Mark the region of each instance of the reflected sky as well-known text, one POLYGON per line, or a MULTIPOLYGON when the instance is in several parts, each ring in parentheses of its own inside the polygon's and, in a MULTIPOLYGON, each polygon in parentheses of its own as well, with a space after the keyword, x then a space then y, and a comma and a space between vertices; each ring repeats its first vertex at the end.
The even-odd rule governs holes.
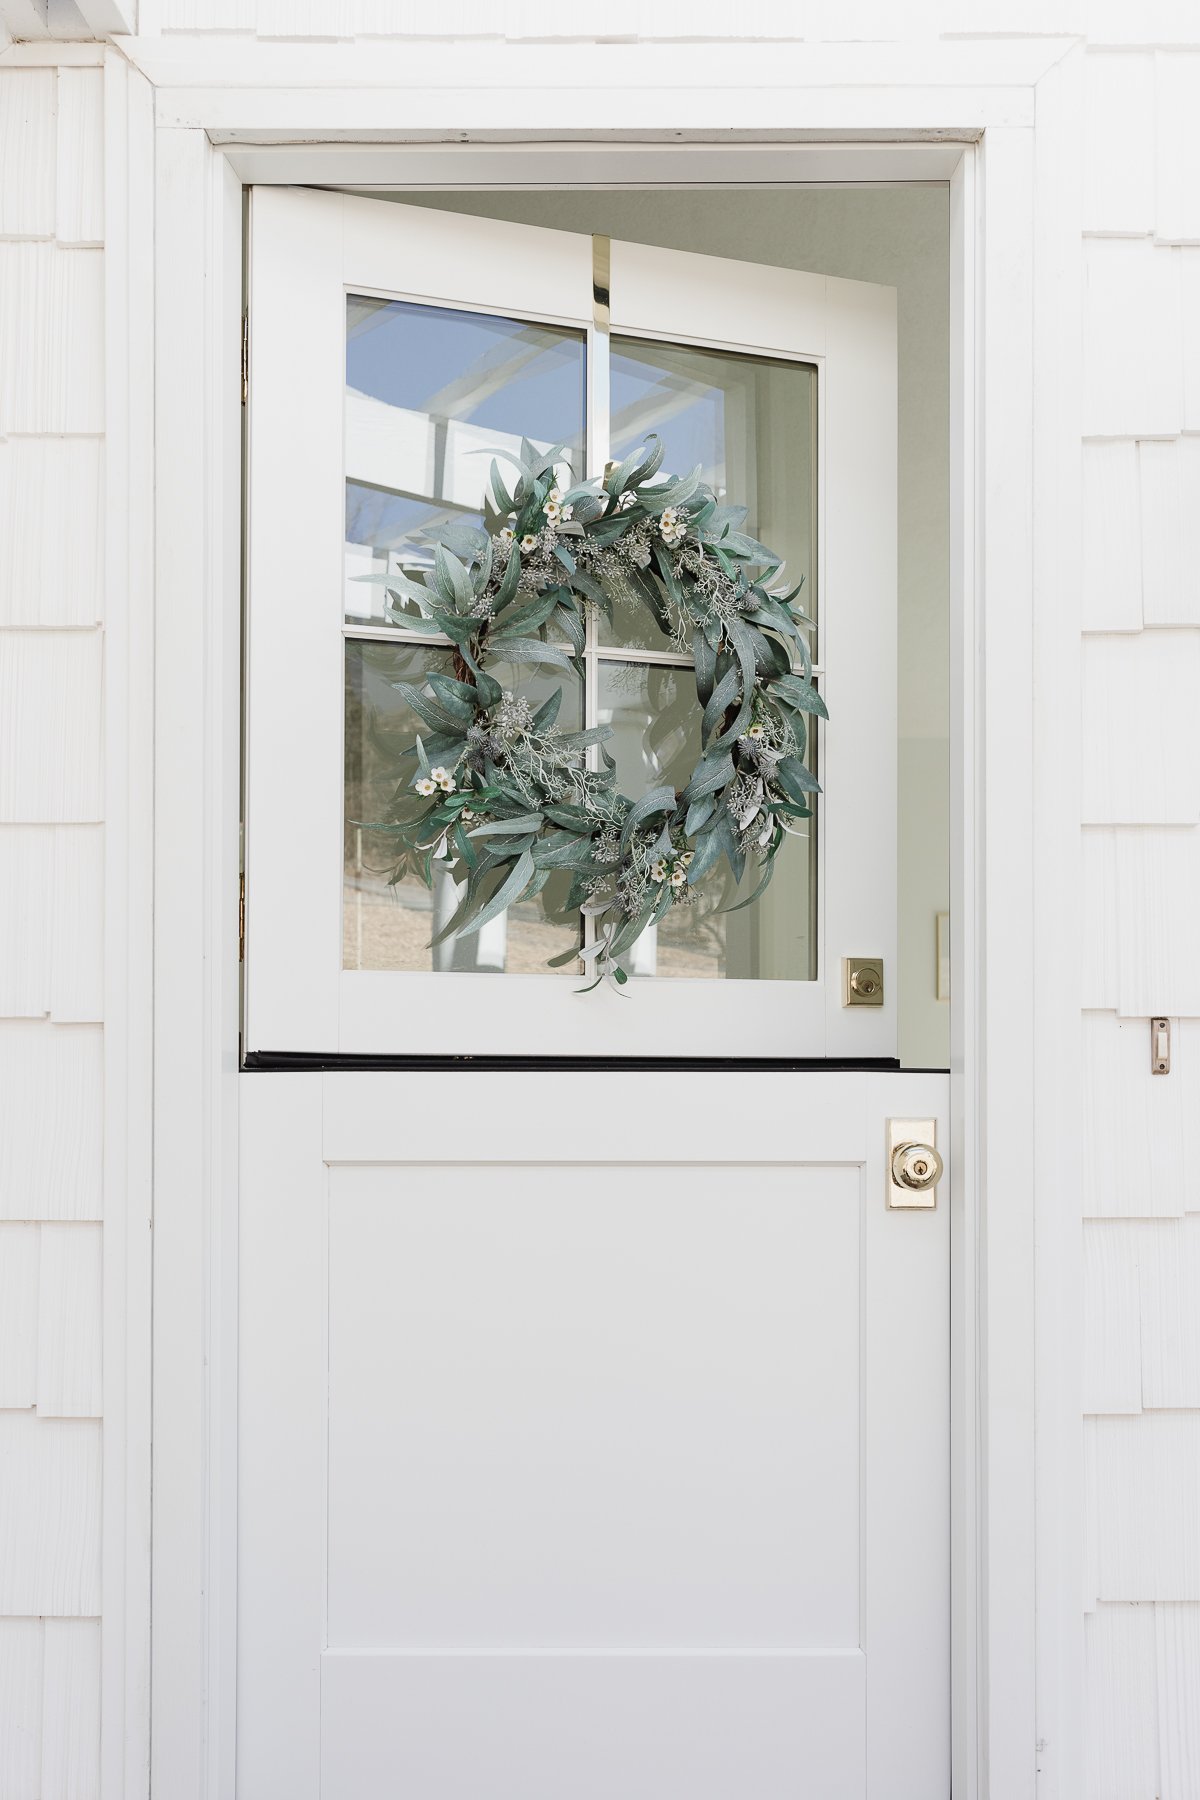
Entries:
POLYGON ((579 437, 583 428, 584 340, 552 327, 490 315, 396 301, 349 296, 347 320, 347 386, 393 406, 471 422, 509 437, 522 435, 548 443, 579 437))

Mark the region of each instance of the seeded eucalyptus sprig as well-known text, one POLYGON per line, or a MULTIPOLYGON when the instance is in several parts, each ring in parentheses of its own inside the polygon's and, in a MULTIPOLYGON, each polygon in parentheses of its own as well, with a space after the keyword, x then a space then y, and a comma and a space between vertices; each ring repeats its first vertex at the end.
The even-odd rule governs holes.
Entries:
POLYGON ((384 584, 386 617, 401 630, 441 633, 452 647, 454 676, 430 672, 422 684, 395 684, 425 729, 400 759, 416 765, 403 773, 388 819, 372 827, 397 841, 393 883, 414 868, 430 886, 434 861, 446 862, 463 891, 458 909, 432 941, 471 935, 514 903, 537 896, 558 869, 571 875, 561 919, 587 915, 596 921, 595 942, 552 959, 552 967, 582 956, 599 982, 626 983, 621 957, 673 907, 690 904, 724 859, 740 885, 749 863, 761 874, 747 907, 767 888, 784 837, 809 815, 818 784, 805 762, 808 715, 828 716, 813 681, 797 594, 773 589, 781 559, 741 530, 747 509, 721 505, 696 470, 684 478, 659 477, 663 447, 654 437, 602 477, 561 490, 562 444, 542 454, 524 439, 519 457, 497 451, 520 472, 511 492, 494 459, 485 504, 486 529, 453 523, 435 534, 434 567, 419 583, 398 572, 361 578, 384 584), (633 798, 618 792, 607 727, 571 732, 557 726, 562 686, 535 712, 487 673, 490 660, 550 667, 582 682, 586 619, 593 610, 610 619, 615 602, 643 604, 676 648, 694 660, 702 755, 682 791, 663 784, 633 798))

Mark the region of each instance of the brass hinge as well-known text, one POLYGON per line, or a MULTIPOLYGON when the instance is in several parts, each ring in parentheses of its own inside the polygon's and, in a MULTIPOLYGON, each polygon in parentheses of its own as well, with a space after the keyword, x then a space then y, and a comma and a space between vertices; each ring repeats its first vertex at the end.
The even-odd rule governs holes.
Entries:
POLYGON ((245 883, 244 872, 239 877, 239 963, 244 962, 245 950, 245 883))
POLYGON ((242 405, 246 406, 248 395, 248 312, 244 312, 242 319, 241 354, 241 393, 242 405))

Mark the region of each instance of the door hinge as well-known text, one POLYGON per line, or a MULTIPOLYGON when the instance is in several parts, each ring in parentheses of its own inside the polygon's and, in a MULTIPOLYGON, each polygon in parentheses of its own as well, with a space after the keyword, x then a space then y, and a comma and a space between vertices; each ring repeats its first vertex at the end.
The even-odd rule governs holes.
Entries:
POLYGON ((244 962, 245 948, 245 883, 244 872, 239 876, 239 963, 244 962))
POLYGON ((241 341, 241 398, 243 407, 247 404, 248 394, 248 312, 244 312, 242 318, 241 341))

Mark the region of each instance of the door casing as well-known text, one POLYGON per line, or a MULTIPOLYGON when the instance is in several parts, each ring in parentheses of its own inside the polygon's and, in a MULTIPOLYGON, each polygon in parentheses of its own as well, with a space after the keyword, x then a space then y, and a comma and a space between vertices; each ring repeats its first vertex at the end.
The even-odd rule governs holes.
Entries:
MULTIPOLYGON (((1071 891, 1077 759, 1069 709, 1034 699, 1034 664, 1068 692, 1079 653, 1069 605, 1034 607, 1072 581, 1068 541, 1079 501, 1069 438, 1079 358, 1073 339, 1079 75, 1060 43, 1025 46, 999 86, 989 46, 938 46, 934 71, 881 81, 877 49, 814 60, 811 89, 754 91, 757 143, 705 144, 702 94, 674 144, 637 143, 636 134, 689 102, 679 86, 606 88, 607 131, 575 116, 579 178, 590 184, 674 185, 692 155, 708 182, 945 180, 951 195, 953 1145, 957 1191, 952 1225, 953 1693, 955 1794, 1068 1794, 1080 1764, 1076 1469, 1079 1412, 1069 1358, 1079 1319, 1068 1198, 1079 1174, 1054 1120, 1075 1105, 1071 981, 1037 977, 1072 966, 1071 922, 1055 898, 1071 891), (1034 742, 1060 775, 1031 807, 1034 742), (819 141, 771 142, 801 115, 819 141), (1033 469, 1058 504, 1033 510, 1033 469), (1063 1223, 1034 1208, 1039 1191, 1054 1194, 1063 1223)), ((139 1480, 154 1423, 153 1792, 175 1796, 232 1796, 236 1553, 235 1525, 238 740, 240 658, 242 185, 250 180, 448 188, 479 186, 480 153, 470 144, 473 106, 457 92, 458 144, 430 144, 421 113, 411 142, 353 142, 376 123, 382 89, 261 86, 196 88, 151 49, 138 76, 109 52, 109 202, 109 302, 155 275, 153 346, 111 326, 109 385, 124 397, 121 449, 131 476, 117 509, 121 543, 108 571, 113 599, 141 576, 116 609, 123 647, 154 620, 157 664, 131 666, 129 719, 111 727, 127 786, 112 796, 110 846, 135 884, 153 872, 155 992, 126 958, 108 1015, 118 1035, 153 1026, 154 1331, 150 1340, 145 1246, 118 1236, 106 1272, 106 1301, 135 1325, 106 1355, 106 1501, 132 1484, 137 1517, 152 1523, 139 1480), (130 743, 147 744, 145 707, 153 706, 154 830, 128 785, 130 743), (155 123, 147 81, 160 85, 155 123)), ((149 1627, 148 1544, 105 1505, 106 1793, 145 1793, 140 1645, 149 1627)), ((551 146, 522 138, 529 96, 505 82, 502 50, 488 104, 487 180, 503 157, 517 184, 563 185, 570 128, 551 146)), ((132 1130, 145 1120, 147 1068, 135 1062, 108 1095, 132 1130)))

